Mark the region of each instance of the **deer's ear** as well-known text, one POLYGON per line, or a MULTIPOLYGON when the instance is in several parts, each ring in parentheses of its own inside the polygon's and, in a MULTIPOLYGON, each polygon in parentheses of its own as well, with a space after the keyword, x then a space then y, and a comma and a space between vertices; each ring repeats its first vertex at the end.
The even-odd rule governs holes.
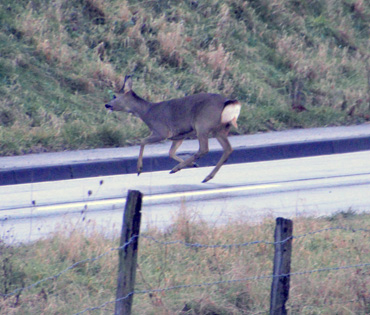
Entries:
POLYGON ((126 81, 126 85, 124 91, 127 92, 132 90, 132 80, 131 76, 128 76, 127 80, 126 81))
POLYGON ((124 82, 124 83, 120 91, 118 92, 121 93, 125 93, 132 90, 132 81, 131 76, 126 76, 124 82))

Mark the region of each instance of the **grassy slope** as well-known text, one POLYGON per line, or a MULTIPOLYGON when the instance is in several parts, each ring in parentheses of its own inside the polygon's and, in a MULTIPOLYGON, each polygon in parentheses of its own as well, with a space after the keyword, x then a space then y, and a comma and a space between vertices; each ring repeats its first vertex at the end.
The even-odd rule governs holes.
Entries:
POLYGON ((370 2, 355 0, 312 0, 308 1, 282 0, 273 1, 265 0, 252 1, 230 0, 179 1, 163 0, 154 1, 92 0, 65 1, 61 0, 2 0, 0 7, 0 155, 9 155, 36 152, 128 145, 137 141, 149 131, 139 120, 124 114, 107 115, 102 105, 122 83, 123 76, 128 73, 135 75, 134 88, 139 95, 156 101, 202 91, 218 92, 240 100, 245 104, 240 120, 240 133, 292 128, 360 123, 370 119, 370 68, 369 63, 370 39, 370 2), (302 106, 309 110, 301 111, 302 106))
MULTIPOLYGON (((16 247, 7 246, 0 242, 0 293, 8 293, 18 288, 54 275, 80 261, 109 253, 98 260, 81 264, 66 272, 56 279, 51 279, 9 298, 0 298, 0 314, 74 314, 87 308, 99 306, 115 299, 118 257, 116 250, 109 250, 118 246, 118 239, 112 242, 97 232, 87 236, 73 225, 50 238, 27 245, 16 247)), ((265 276, 272 273, 273 246, 262 243, 228 249, 216 248, 192 248, 177 244, 165 246, 141 237, 139 246, 138 267, 135 289, 140 291, 183 285, 190 285, 265 276)), ((291 272, 295 273, 325 268, 333 268, 368 263, 370 258, 369 243, 369 215, 355 215, 350 211, 327 218, 316 219, 308 218, 294 218, 294 236, 300 236, 316 231, 321 231, 294 239, 293 246, 291 272), (342 226, 349 230, 322 230, 342 226)), ((271 279, 261 279, 208 286, 185 288, 149 294, 135 294, 133 314, 226 314, 268 314, 271 279)), ((346 269, 291 276, 290 293, 288 304, 289 314, 370 314, 370 275, 368 267, 346 269)), ((273 241, 275 221, 267 218, 262 224, 252 225, 240 220, 217 227, 199 221, 195 212, 181 208, 170 229, 162 233, 154 229, 145 232, 157 240, 165 242, 176 241, 208 245, 223 244, 237 244, 256 241, 273 241)), ((113 314, 113 303, 90 313, 95 314, 113 314)))

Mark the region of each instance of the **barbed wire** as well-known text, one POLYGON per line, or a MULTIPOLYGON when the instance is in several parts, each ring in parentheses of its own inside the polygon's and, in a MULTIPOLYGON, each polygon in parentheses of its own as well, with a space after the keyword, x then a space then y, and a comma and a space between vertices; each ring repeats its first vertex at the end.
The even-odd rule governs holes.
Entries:
POLYGON ((126 299, 132 295, 137 294, 141 294, 160 293, 180 289, 197 288, 201 287, 217 285, 222 284, 230 284, 239 282, 243 282, 257 280, 273 279, 274 278, 306 275, 309 274, 328 271, 332 271, 345 270, 353 268, 359 268, 366 267, 370 266, 370 262, 368 263, 363 263, 354 265, 350 265, 338 267, 330 267, 322 268, 306 271, 292 272, 292 273, 277 275, 269 274, 271 275, 266 275, 250 277, 239 279, 225 280, 205 283, 185 285, 179 285, 165 288, 145 290, 134 291, 129 293, 125 296, 111 301, 106 302, 99 306, 87 308, 79 312, 73 315, 79 315, 84 313, 88 311, 92 311, 101 309, 110 304, 126 299))
POLYGON ((58 278, 63 274, 71 270, 80 265, 85 263, 90 262, 90 263, 98 260, 106 256, 112 252, 112 251, 116 251, 124 248, 133 242, 137 237, 139 236, 135 235, 127 242, 121 246, 116 248, 112 248, 106 252, 100 255, 95 257, 82 260, 77 262, 56 274, 55 275, 44 278, 28 286, 22 288, 18 288, 11 292, 7 294, 0 294, 2 296, 6 298, 16 294, 17 293, 24 290, 28 290, 42 283, 50 280, 54 280, 58 278))
POLYGON ((289 237, 281 241, 276 242, 272 241, 260 240, 255 241, 231 244, 216 244, 212 245, 195 243, 188 243, 180 240, 168 241, 162 241, 158 240, 152 236, 143 234, 134 236, 127 242, 123 245, 119 247, 109 249, 108 251, 98 256, 91 258, 85 259, 75 263, 63 270, 56 274, 40 280, 32 284, 22 288, 18 288, 11 292, 6 294, 0 294, 0 296, 5 297, 9 297, 14 295, 21 291, 28 290, 35 287, 40 284, 47 281, 56 279, 65 273, 84 263, 91 263, 100 259, 106 256, 112 252, 119 250, 124 248, 130 244, 137 238, 144 238, 154 242, 158 244, 165 245, 182 245, 191 248, 212 248, 210 249, 218 248, 227 249, 244 247, 252 245, 262 244, 271 245, 281 244, 291 239, 298 239, 324 232, 328 231, 341 230, 352 232, 370 232, 370 229, 356 229, 345 227, 331 227, 323 229, 315 231, 309 232, 299 235, 289 237))
POLYGON ((370 232, 370 229, 365 229, 361 228, 359 229, 355 229, 347 227, 330 227, 315 231, 295 236, 292 236, 280 241, 272 241, 260 240, 248 242, 231 244, 217 244, 211 245, 195 243, 188 243, 180 240, 168 241, 160 241, 149 235, 141 235, 141 238, 145 238, 151 240, 156 243, 163 245, 177 245, 175 244, 183 245, 187 247, 206 248, 223 248, 227 249, 259 244, 271 245, 275 245, 284 243, 291 239, 298 239, 324 232, 329 231, 337 230, 341 230, 351 232, 370 232))

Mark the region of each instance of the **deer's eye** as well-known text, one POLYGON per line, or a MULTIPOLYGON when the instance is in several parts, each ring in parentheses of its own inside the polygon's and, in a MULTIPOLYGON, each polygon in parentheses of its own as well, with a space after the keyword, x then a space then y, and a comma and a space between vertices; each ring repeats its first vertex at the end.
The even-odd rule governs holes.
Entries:
POLYGON ((113 99, 116 99, 116 97, 117 96, 113 95, 113 99))

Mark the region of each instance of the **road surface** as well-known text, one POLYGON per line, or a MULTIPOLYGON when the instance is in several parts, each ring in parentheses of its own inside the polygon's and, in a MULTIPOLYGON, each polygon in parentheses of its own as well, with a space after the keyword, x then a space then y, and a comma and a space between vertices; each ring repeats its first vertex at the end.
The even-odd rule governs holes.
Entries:
POLYGON ((328 215, 340 211, 370 211, 370 151, 361 152, 241 164, 224 165, 215 178, 208 183, 202 185, 201 180, 211 171, 210 167, 186 169, 171 175, 166 171, 144 173, 139 176, 132 174, 5 186, 0 187, 0 235, 9 242, 25 242, 38 239, 66 226, 71 230, 76 227, 88 230, 93 227, 108 235, 118 232, 121 227, 123 210, 128 189, 139 190, 144 193, 142 230, 152 226, 168 228, 175 217, 184 212, 191 218, 198 218, 219 224, 240 218, 255 222, 266 216, 296 217, 301 215, 314 216, 328 215))

